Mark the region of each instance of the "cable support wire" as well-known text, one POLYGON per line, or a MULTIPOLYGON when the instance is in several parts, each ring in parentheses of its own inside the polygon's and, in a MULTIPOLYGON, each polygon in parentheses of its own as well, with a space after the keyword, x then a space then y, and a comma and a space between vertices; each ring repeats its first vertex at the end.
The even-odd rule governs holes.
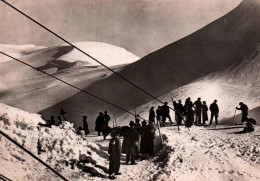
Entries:
MULTIPOLYGON (((0 0, 4 3, 21 14, 29 19, 38 25, 52 34, 68 44, 79 51, 95 61, 101 65, 115 74, 127 82, 143 92, 159 102, 163 104, 164 104, 163 102, 156 97, 151 94, 145 90, 129 80, 117 72, 107 66, 95 58, 79 48, 71 43, 67 40, 62 37, 46 27, 31 17, 15 7, 4 0, 0 0)), ((175 109, 174 109, 169 106, 168 106, 171 110, 175 111, 175 109)))
POLYGON ((54 169, 46 163, 40 159, 31 152, 15 141, 10 137, 2 131, 0 129, 0 134, 4 136, 7 139, 13 143, 28 154, 39 162, 41 163, 49 169, 63 180, 68 181, 68 179, 67 179, 54 169))
MULTIPOLYGON (((123 108, 101 98, 91 93, 86 91, 71 84, 63 80, 52 75, 37 68, 16 58, 9 55, 5 53, 0 51, 0 53, 19 62, 31 68, 36 70, 53 78, 65 84, 70 86, 87 94, 93 97, 106 103, 115 107, 116 108, 121 110, 134 116, 136 116, 135 114, 123 108)), ((141 119, 145 120, 147 119, 145 119, 141 117, 140 117, 141 119)))

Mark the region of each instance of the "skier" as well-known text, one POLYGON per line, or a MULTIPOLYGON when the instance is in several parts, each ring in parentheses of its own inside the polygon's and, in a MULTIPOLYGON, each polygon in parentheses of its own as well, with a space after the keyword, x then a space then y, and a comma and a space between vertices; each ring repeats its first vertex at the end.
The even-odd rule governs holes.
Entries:
POLYGON ((127 138, 128 142, 127 148, 126 159, 126 164, 128 164, 131 158, 131 164, 133 165, 135 164, 136 150, 137 145, 139 140, 139 136, 138 132, 137 132, 134 127, 135 125, 136 124, 132 121, 130 121, 129 126, 130 126, 129 137, 127 138))
POLYGON ((208 110, 208 107, 205 100, 204 102, 203 100, 202 111, 202 116, 204 126, 206 123, 207 120, 208 122, 208 112, 207 114, 208 110))
POLYGON ((195 101, 193 105, 195 108, 195 116, 196 116, 195 120, 195 124, 197 125, 201 124, 201 118, 202 104, 200 96, 197 100, 198 101, 195 101))
POLYGON ((249 110, 247 105, 242 102, 239 103, 240 107, 241 108, 236 107, 237 110, 241 110, 242 114, 241 123, 242 125, 244 121, 245 122, 247 119, 248 121, 248 110, 249 110))
POLYGON ((101 112, 100 111, 98 118, 97 116, 96 122, 95 131, 99 132, 98 133, 98 135, 99 137, 102 130, 103 121, 104 121, 103 117, 103 113, 101 112))
POLYGON ((218 125, 218 121, 219 109, 217 104, 217 100, 213 100, 215 101, 210 105, 211 117, 209 126, 210 125, 212 124, 213 117, 215 117, 216 125, 218 125))
POLYGON ((168 118, 171 124, 173 124, 172 120, 169 113, 170 113, 170 112, 169 108, 167 104, 169 103, 165 102, 163 106, 161 108, 162 118, 163 126, 165 126, 166 117, 167 118, 168 118))
POLYGON ((119 175, 122 173, 119 173, 120 166, 121 148, 121 143, 118 137, 117 138, 118 134, 117 131, 114 129, 112 129, 111 132, 111 137, 112 137, 109 143, 109 147, 108 151, 109 155, 109 177, 110 179, 114 179, 116 177, 112 174, 119 175))
POLYGON ((161 106, 157 106, 159 107, 156 109, 156 115, 157 123, 159 126, 161 119, 161 106))
POLYGON ((85 133, 85 135, 88 135, 89 133, 88 125, 87 121, 87 117, 85 114, 83 117, 83 129, 85 133))
POLYGON ((155 123, 155 113, 153 105, 150 109, 149 114, 149 121, 153 121, 151 122, 155 123))

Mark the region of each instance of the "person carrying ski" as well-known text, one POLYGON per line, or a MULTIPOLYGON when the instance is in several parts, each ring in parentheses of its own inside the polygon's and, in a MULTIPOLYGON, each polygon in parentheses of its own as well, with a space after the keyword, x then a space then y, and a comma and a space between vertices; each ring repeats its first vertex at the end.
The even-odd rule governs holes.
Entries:
POLYGON ((121 143, 118 137, 117 138, 118 134, 117 131, 114 129, 112 129, 111 132, 111 136, 112 138, 110 139, 108 152, 109 156, 109 178, 113 178, 114 180, 115 176, 113 175, 119 175, 122 173, 119 173, 120 166, 121 148, 121 143))
POLYGON ((242 102, 239 103, 240 107, 241 108, 236 107, 236 110, 241 110, 242 113, 241 124, 244 124, 242 123, 248 120, 248 110, 249 110, 247 105, 242 102))
POLYGON ((215 101, 210 105, 211 117, 209 125, 213 124, 212 123, 213 118, 215 117, 216 125, 218 125, 218 118, 219 112, 219 108, 217 104, 217 100, 213 100, 215 101))

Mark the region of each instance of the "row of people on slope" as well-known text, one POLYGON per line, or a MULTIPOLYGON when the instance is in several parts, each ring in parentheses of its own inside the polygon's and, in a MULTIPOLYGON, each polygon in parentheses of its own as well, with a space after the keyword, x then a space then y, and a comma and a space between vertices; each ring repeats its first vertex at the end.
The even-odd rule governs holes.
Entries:
MULTIPOLYGON (((217 104, 217 100, 213 100, 215 101, 210 105, 209 110, 206 101, 201 102, 201 98, 199 98, 193 103, 190 98, 191 97, 187 98, 184 105, 183 105, 181 100, 177 101, 179 102, 173 101, 174 108, 175 114, 175 120, 177 124, 177 125, 181 125, 182 121, 186 120, 187 127, 190 127, 193 123, 196 125, 206 124, 206 121, 208 121, 208 110, 212 111, 211 112, 211 117, 209 125, 210 123, 211 125, 214 117, 217 125, 218 124, 218 120, 219 108, 217 104)), ((160 125, 165 126, 166 119, 167 117, 171 124, 173 124, 170 114, 170 109, 167 102, 165 102, 163 106, 158 106, 158 107, 155 112, 153 105, 150 109, 149 114, 149 121, 151 121, 155 123, 155 117, 157 120, 157 124, 162 124, 160 125)))

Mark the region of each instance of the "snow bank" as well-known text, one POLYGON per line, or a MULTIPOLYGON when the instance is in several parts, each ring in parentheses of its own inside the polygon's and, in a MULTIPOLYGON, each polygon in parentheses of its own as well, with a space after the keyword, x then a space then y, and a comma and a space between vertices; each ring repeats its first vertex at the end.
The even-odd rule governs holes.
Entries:
MULTIPOLYGON (((70 180, 87 178, 91 174, 95 173, 106 176, 106 171, 105 167, 107 166, 108 162, 106 157, 98 155, 95 151, 100 149, 98 145, 93 141, 82 138, 76 134, 72 123, 66 122, 59 126, 45 127, 39 127, 38 122, 45 123, 38 114, 32 114, 0 103, 0 122, 1 130, 27 149, 44 161, 70 180), (82 172, 82 170, 75 165, 79 160, 79 156, 85 155, 90 161, 80 166, 90 168, 90 174, 82 172)), ((16 146, 0 135, 1 146, 0 150, 1 154, 0 159, 1 174, 13 180, 55 180, 59 179, 55 175, 16 146)))

